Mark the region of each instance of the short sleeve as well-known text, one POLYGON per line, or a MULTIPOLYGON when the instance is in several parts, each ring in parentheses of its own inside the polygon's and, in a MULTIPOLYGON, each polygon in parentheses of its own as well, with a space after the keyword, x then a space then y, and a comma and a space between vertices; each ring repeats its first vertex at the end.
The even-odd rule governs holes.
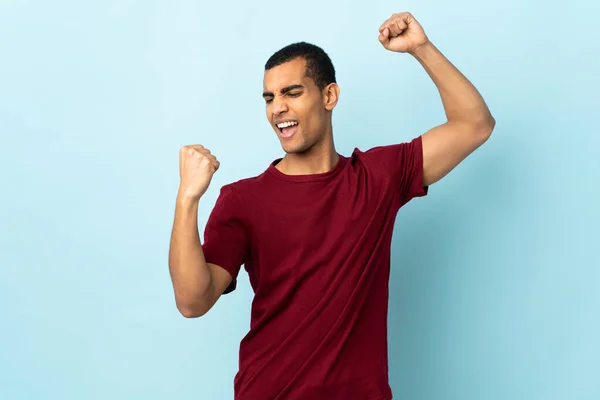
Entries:
POLYGON ((382 166, 383 166, 397 187, 400 196, 401 206, 405 204, 415 197, 427 196, 428 191, 428 187, 423 185, 423 158, 422 137, 418 136, 409 142, 391 145, 375 147, 365 152, 382 166))
POLYGON ((249 245, 249 235, 245 217, 245 208, 241 197, 229 184, 221 189, 220 194, 210 215, 204 230, 204 242, 202 246, 206 262, 220 266, 229 272, 232 276, 232 282, 224 292, 224 294, 232 292, 236 287, 237 277, 241 267, 246 261, 249 245))

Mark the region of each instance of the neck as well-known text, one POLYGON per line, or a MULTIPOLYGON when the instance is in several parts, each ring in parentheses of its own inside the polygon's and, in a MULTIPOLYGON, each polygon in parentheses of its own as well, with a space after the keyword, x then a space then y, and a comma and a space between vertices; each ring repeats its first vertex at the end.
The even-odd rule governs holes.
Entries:
POLYGON ((327 135, 328 138, 321 143, 317 144, 307 151, 302 153, 294 153, 288 154, 275 166, 278 170, 287 175, 307 175, 323 173, 327 172, 334 168, 340 158, 334 146, 332 135, 327 135))

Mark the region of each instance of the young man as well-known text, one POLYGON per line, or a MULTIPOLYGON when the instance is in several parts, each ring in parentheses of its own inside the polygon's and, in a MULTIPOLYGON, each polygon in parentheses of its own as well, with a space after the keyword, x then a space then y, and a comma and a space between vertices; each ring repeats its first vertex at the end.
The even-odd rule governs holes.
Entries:
POLYGON ((264 94, 267 117, 282 145, 286 156, 272 162, 261 175, 224 186, 207 223, 202 246, 197 225, 198 204, 219 164, 215 156, 201 145, 184 146, 180 152, 181 183, 177 199, 169 262, 178 310, 186 317, 200 317, 208 311, 222 294, 234 291, 240 266, 245 264, 255 296, 252 305, 250 331, 241 342, 239 370, 234 381, 236 400, 390 400, 392 396, 388 380, 387 335, 388 281, 390 269, 390 248, 396 212, 412 198, 426 195, 429 186, 443 177, 488 139, 496 123, 477 90, 430 42, 419 23, 408 12, 392 15, 379 29, 379 40, 387 50, 411 54, 422 64, 439 89, 448 121, 405 143, 377 147, 364 152, 356 149, 349 158, 336 153, 332 132, 332 112, 338 100, 339 90, 331 60, 319 47, 298 42, 277 52, 266 63, 264 79, 264 94))

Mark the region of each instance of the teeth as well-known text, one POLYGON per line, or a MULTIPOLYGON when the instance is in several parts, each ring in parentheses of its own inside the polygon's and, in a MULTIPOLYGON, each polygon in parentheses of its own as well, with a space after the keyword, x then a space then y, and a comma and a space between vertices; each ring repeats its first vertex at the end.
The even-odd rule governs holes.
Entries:
POLYGON ((297 125, 297 122, 293 121, 287 121, 289 122, 285 122, 278 124, 277 123, 277 127, 281 129, 284 128, 295 125, 297 125))

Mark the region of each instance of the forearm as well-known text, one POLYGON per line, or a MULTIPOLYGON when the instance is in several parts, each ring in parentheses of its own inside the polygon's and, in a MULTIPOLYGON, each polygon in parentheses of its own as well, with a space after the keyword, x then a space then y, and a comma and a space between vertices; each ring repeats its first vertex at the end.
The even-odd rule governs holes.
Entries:
POLYGON ((211 286, 211 274, 203 254, 198 229, 197 215, 198 211, 198 201, 191 201, 182 196, 178 196, 177 200, 169 254, 169 267, 174 288, 177 306, 182 313, 193 313, 204 312, 204 308, 208 308, 211 286))
POLYGON ((424 68, 437 87, 441 97, 446 116, 449 122, 493 124, 493 118, 484 100, 478 91, 460 71, 430 42, 417 48, 412 54, 424 68))

